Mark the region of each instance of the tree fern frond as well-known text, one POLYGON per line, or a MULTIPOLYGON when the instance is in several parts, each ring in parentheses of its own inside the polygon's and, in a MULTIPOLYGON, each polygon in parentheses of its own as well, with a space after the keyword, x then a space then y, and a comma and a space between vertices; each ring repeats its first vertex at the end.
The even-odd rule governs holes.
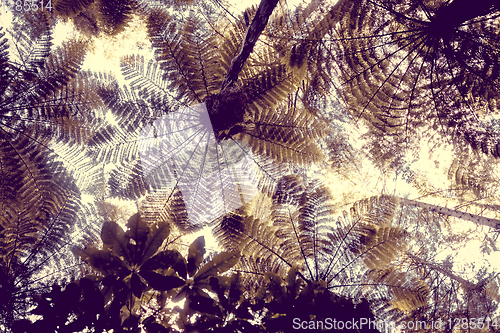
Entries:
POLYGON ((8 49, 9 47, 7 38, 4 38, 5 34, 2 27, 0 27, 0 103, 2 102, 4 97, 4 93, 9 83, 11 75, 9 72, 8 64, 9 58, 9 53, 8 49))
POLYGON ((429 286, 424 281, 417 279, 408 279, 405 273, 401 273, 393 270, 387 269, 389 270, 376 270, 370 272, 370 278, 374 281, 388 286, 393 298, 391 302, 394 308, 406 312, 410 312, 426 306, 430 292, 429 286))
POLYGON ((23 11, 19 16, 15 16, 12 24, 13 28, 11 42, 12 46, 10 55, 12 60, 20 69, 34 74, 39 68, 43 67, 45 60, 50 54, 52 43, 52 30, 55 24, 47 11, 23 11))
POLYGON ((51 92, 55 92, 69 82, 69 79, 75 76, 75 73, 79 70, 80 66, 83 62, 85 56, 87 43, 80 40, 70 40, 69 42, 65 42, 61 48, 59 48, 47 58, 45 67, 40 76, 41 84, 40 91, 49 96, 51 92))
MULTIPOLYGON (((341 61, 336 62, 341 72, 344 98, 357 118, 365 118, 379 134, 399 137, 400 144, 416 143, 419 139, 414 135, 409 135, 409 128, 428 128, 429 118, 434 122, 433 129, 448 127, 442 134, 465 138, 474 148, 495 155, 499 135, 491 130, 486 129, 481 118, 485 112, 496 112, 495 107, 499 96, 498 85, 499 64, 498 43, 498 7, 487 1, 481 2, 472 10, 466 10, 465 2, 455 2, 451 6, 445 1, 439 1, 430 6, 417 6, 411 1, 404 1, 397 4, 390 1, 381 0, 376 2, 362 1, 351 7, 343 18, 337 31, 341 61), (451 14, 456 12, 467 13, 459 15, 451 14), (430 102, 432 106, 430 113, 428 106, 430 102), (454 17, 450 21, 444 17, 454 17)), ((419 136, 429 136, 422 132, 419 136)))
POLYGON ((180 95, 185 95, 191 103, 195 101, 200 102, 206 97, 219 91, 222 78, 222 70, 217 61, 218 57, 214 55, 213 50, 217 43, 216 39, 209 36, 200 29, 200 24, 192 18, 187 20, 181 28, 166 12, 156 9, 151 12, 148 17, 148 32, 152 39, 152 45, 155 50, 157 60, 160 64, 160 68, 164 71, 163 77, 168 81, 170 87, 177 88, 180 95))
POLYGON ((275 108, 281 101, 285 100, 288 95, 296 89, 298 83, 291 72, 287 72, 285 65, 269 66, 265 71, 260 72, 245 84, 244 90, 246 93, 250 102, 248 106, 248 112, 254 116, 262 112, 275 108))
POLYGON ((246 206, 232 213, 222 217, 221 220, 212 231, 218 242, 228 251, 241 251, 242 256, 236 268, 253 274, 243 275, 244 284, 250 289, 259 285, 264 279, 263 273, 267 272, 280 273, 284 274, 291 264, 290 257, 283 257, 286 255, 281 249, 280 240, 276 235, 276 228, 270 225, 265 221, 255 219, 251 216, 247 215, 246 206))
POLYGON ((325 135, 327 131, 327 124, 305 110, 283 107, 275 110, 271 109, 257 113, 253 119, 249 119, 243 129, 242 133, 234 137, 249 143, 255 153, 262 155, 266 155, 280 162, 285 161, 300 164, 306 164, 319 161, 323 159, 321 150, 316 142, 325 135))
POLYGON ((158 63, 150 60, 146 67, 145 65, 143 57, 135 56, 127 56, 122 58, 120 66, 122 67, 122 72, 126 80, 135 79, 129 84, 132 89, 138 90, 138 96, 149 101, 158 96, 168 95, 169 91, 167 88, 167 81, 163 80, 161 71, 158 70, 158 63))
POLYGON ((91 0, 80 0, 76 1, 62 0, 56 0, 52 2, 52 5, 58 15, 64 17, 76 16, 77 15, 95 1, 91 0))
POLYGON ((360 242, 363 246, 360 250, 364 256, 364 264, 370 269, 383 269, 398 258, 400 254, 406 251, 408 245, 406 241, 407 233, 402 229, 395 227, 380 227, 369 230, 366 236, 361 238, 360 242))
POLYGON ((376 225, 382 227, 391 226, 394 216, 396 207, 399 203, 396 197, 383 195, 360 200, 353 205, 350 209, 350 219, 363 223, 376 225))
POLYGON ((120 1, 114 0, 99 0, 98 3, 99 13, 100 19, 103 24, 102 28, 104 32, 111 35, 115 35, 125 30, 127 26, 129 21, 131 21, 132 10, 136 5, 135 1, 131 0, 120 1))
POLYGON ((114 198, 119 198, 131 200, 136 200, 144 196, 150 188, 150 185, 145 181, 141 164, 136 160, 134 164, 128 164, 125 166, 120 165, 110 173, 110 177, 108 185, 110 191, 109 195, 114 198))

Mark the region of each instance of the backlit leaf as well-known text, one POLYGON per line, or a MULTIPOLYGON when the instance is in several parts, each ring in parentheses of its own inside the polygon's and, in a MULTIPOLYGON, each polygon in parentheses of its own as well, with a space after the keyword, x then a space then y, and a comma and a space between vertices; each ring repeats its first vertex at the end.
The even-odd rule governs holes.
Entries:
POLYGON ((202 267, 193 278, 195 280, 202 280, 210 276, 216 276, 228 270, 232 267, 238 262, 240 255, 238 252, 225 252, 218 254, 209 262, 202 267))
POLYGON ((125 237, 125 233, 121 227, 115 222, 111 221, 112 222, 105 222, 101 230, 101 238, 104 244, 109 245, 114 253, 119 256, 127 256, 126 249, 126 244, 127 242, 125 237))
POLYGON ((205 248, 205 243, 204 236, 200 236, 191 244, 189 248, 188 259, 188 263, 187 267, 189 276, 193 276, 196 271, 201 263, 204 255, 206 251, 205 248))
POLYGON ((144 251, 144 254, 142 258, 141 263, 153 256, 162 244, 165 239, 169 235, 170 231, 169 225, 164 222, 159 222, 151 226, 150 230, 144 251))
POLYGON ((141 219, 139 213, 137 213, 135 214, 129 218, 127 225, 128 229, 126 233, 126 235, 134 240, 138 243, 142 241, 144 243, 149 232, 149 229, 147 223, 141 219))
POLYGON ((140 298, 142 294, 144 286, 138 275, 134 272, 132 275, 130 282, 131 286, 131 289, 133 293, 136 297, 140 298))
POLYGON ((178 251, 174 250, 168 250, 160 252, 145 262, 141 267, 141 269, 146 270, 155 270, 161 268, 166 269, 171 267, 176 270, 179 275, 185 279, 187 275, 186 261, 178 251))
POLYGON ((164 276, 154 272, 150 271, 140 271, 139 273, 148 283, 153 289, 157 290, 164 291, 183 286, 185 283, 185 281, 177 277, 173 276, 164 276))

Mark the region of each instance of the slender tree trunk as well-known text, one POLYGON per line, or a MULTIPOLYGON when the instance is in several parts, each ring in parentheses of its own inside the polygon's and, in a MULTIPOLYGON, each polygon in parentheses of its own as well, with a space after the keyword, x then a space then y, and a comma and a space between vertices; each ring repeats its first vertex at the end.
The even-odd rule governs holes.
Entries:
POLYGON ((244 64, 253 50, 254 47, 257 41, 268 22, 269 18, 277 4, 279 0, 261 0, 259 7, 252 22, 247 29, 238 54, 232 59, 228 72, 223 82, 220 94, 223 95, 231 86, 235 84, 242 69, 244 64))
POLYGON ((246 32, 239 51, 236 56, 232 59, 227 73, 222 84, 220 92, 214 96, 209 96, 206 100, 206 105, 212 126, 218 141, 225 138, 220 132, 231 129, 231 133, 235 134, 242 130, 241 126, 236 126, 236 124, 243 121, 243 110, 245 110, 247 99, 245 93, 236 89, 232 89, 245 63, 249 57, 257 41, 268 22, 269 18, 277 4, 279 0, 261 0, 259 7, 251 23, 247 28, 246 32))
POLYGON ((453 280, 454 280, 458 282, 465 287, 470 288, 474 288, 475 284, 471 283, 470 281, 466 280, 450 271, 450 270, 446 269, 441 266, 436 264, 430 263, 412 254, 406 254, 406 255, 413 260, 418 263, 426 266, 436 271, 437 271, 453 280))
POLYGON ((398 198, 401 205, 411 205, 430 210, 431 211, 469 221, 496 229, 500 229, 500 220, 485 217, 456 210, 444 207, 403 198, 398 198))

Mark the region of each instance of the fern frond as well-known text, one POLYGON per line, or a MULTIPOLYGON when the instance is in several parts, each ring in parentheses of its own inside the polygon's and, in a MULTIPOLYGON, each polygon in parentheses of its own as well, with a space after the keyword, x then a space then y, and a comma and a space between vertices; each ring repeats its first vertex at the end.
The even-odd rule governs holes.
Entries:
POLYGON ((160 96, 168 96, 167 81, 163 80, 161 73, 158 69, 158 63, 150 60, 146 67, 145 65, 143 57, 135 56, 126 56, 121 59, 121 66, 124 77, 127 80, 135 79, 130 83, 130 87, 135 90, 138 90, 138 96, 145 100, 150 101, 154 98, 160 96))
POLYGON ((8 49, 9 47, 7 38, 4 38, 5 32, 2 31, 4 27, 0 27, 0 104, 4 98, 5 89, 6 90, 10 80, 11 74, 10 76, 8 64, 9 58, 9 53, 8 49))
POLYGON ((361 238, 362 247, 360 250, 364 255, 364 264, 370 269, 382 269, 386 267, 400 256, 400 254, 405 252, 408 245, 406 241, 407 235, 406 231, 396 227, 382 227, 369 230, 366 236, 361 238))
POLYGON ((52 1, 52 5, 55 10, 56 14, 60 16, 65 18, 78 15, 81 11, 88 7, 88 6, 94 2, 94 0, 79 0, 75 1, 65 0, 56 0, 52 1))
POLYGON ((291 259, 288 254, 283 252, 280 238, 276 236, 276 227, 270 225, 265 221, 254 218, 246 213, 246 206, 232 213, 222 217, 220 222, 212 231, 217 240, 226 250, 233 251, 241 251, 242 255, 235 269, 250 273, 243 275, 244 284, 250 289, 259 285, 264 279, 263 272, 271 272, 284 274, 291 264, 291 259))
POLYGON ((98 14, 102 23, 102 28, 105 33, 112 35, 116 35, 125 30, 125 29, 132 18, 132 12, 136 4, 133 0, 98 0, 98 14))
POLYGON ((325 135, 327 131, 327 125, 315 116, 305 110, 283 107, 275 110, 271 109, 263 110, 247 121, 247 125, 243 128, 243 133, 237 135, 234 137, 249 143, 255 154, 266 155, 280 162, 289 162, 299 164, 306 164, 321 161, 324 157, 322 151, 317 144, 317 141, 325 135))
POLYGON ((383 285, 387 285, 393 298, 392 298, 391 303, 394 308, 407 313, 426 306, 430 292, 429 286, 424 281, 414 278, 415 279, 408 278, 406 274, 390 269, 384 270, 374 270, 370 272, 370 278, 374 281, 383 285))
POLYGON ((381 196, 376 196, 358 201, 350 209, 350 217, 352 220, 371 225, 376 225, 382 227, 391 226, 394 216, 396 207, 398 204, 398 200, 395 196, 383 195, 381 196))
POLYGON ((164 71, 163 78, 169 81, 169 87, 176 88, 180 96, 187 96, 190 103, 203 101, 208 96, 218 92, 222 79, 222 70, 218 62, 218 57, 213 53, 213 49, 217 47, 217 40, 203 32, 199 23, 193 18, 188 19, 182 27, 177 24, 170 15, 157 8, 148 15, 148 32, 152 39, 152 45, 155 50, 157 60, 160 64, 160 68, 164 71))
POLYGON ((13 28, 11 42, 13 47, 11 48, 10 55, 14 64, 22 70, 31 73, 36 73, 39 68, 43 67, 45 60, 50 54, 52 43, 52 30, 55 24, 51 17, 47 11, 27 11, 18 16, 15 16, 12 24, 13 28))
POLYGON ((486 112, 495 112, 499 97, 498 82, 499 67, 498 38, 499 24, 497 18, 499 8, 488 1, 478 3, 473 10, 467 10, 465 3, 457 2, 450 7, 446 1, 439 1, 430 6, 416 6, 411 0, 396 4, 390 1, 357 1, 343 17, 337 30, 341 60, 336 62, 342 75, 342 93, 346 102, 352 110, 357 119, 364 118, 379 135, 397 136, 401 144, 416 143, 421 137, 430 137, 425 132, 425 128, 429 129, 429 118, 433 121, 433 130, 441 128, 444 135, 464 138, 474 148, 497 156, 498 133, 486 128, 481 117, 486 112), (417 135, 410 135, 409 130, 422 129, 417 135), (449 21, 443 17, 455 17, 449 21), (468 13, 459 15, 454 12, 468 13))
POLYGON ((288 72, 284 65, 279 64, 277 65, 268 67, 247 81, 243 89, 246 93, 250 102, 248 106, 248 113, 254 117, 260 113, 264 113, 268 110, 276 108, 279 103, 286 99, 287 96, 297 88, 299 82, 296 81, 292 73, 288 72))

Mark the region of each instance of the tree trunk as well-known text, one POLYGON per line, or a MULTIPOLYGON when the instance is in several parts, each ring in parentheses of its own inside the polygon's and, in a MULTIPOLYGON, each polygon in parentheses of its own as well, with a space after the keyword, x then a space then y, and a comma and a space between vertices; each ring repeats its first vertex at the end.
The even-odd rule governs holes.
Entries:
POLYGON ((430 210, 431 211, 469 221, 496 229, 500 229, 500 220, 485 217, 456 210, 440 206, 430 204, 408 199, 402 198, 398 198, 400 203, 404 205, 411 205, 430 210))
POLYGON ((448 270, 436 264, 430 263, 412 254, 405 254, 410 258, 416 262, 420 264, 428 267, 436 271, 437 271, 453 280, 454 280, 458 282, 462 285, 467 288, 471 288, 473 289, 476 285, 468 281, 448 270))
POLYGON ((257 41, 268 22, 269 18, 277 4, 279 0, 261 0, 259 7, 252 22, 245 32, 244 40, 241 45, 240 50, 236 56, 232 60, 228 72, 222 84, 222 88, 219 95, 224 95, 236 82, 244 64, 253 50, 254 47, 257 41))

